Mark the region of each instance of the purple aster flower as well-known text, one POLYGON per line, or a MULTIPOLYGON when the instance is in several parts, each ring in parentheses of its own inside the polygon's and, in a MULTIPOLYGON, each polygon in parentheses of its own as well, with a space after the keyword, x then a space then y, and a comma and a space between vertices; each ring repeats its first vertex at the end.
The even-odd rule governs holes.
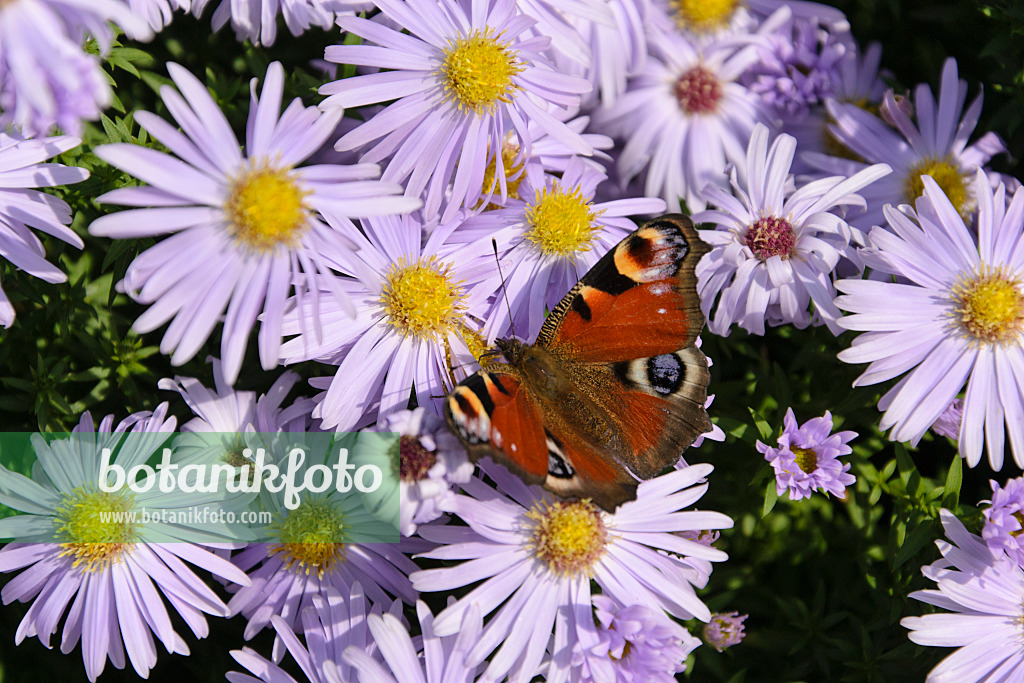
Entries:
POLYGON ((714 613, 709 622, 705 625, 703 633, 705 641, 719 652, 741 642, 745 636, 743 623, 749 615, 740 616, 738 612, 714 613))
POLYGON ((577 650, 574 662, 573 681, 588 682, 620 681, 624 683, 675 683, 675 674, 684 671, 687 657, 701 642, 663 612, 641 605, 621 606, 605 595, 594 595, 592 599, 599 638, 599 645, 577 650))
POLYGON ((993 492, 989 507, 982 511, 986 521, 981 535, 993 553, 1004 552, 1019 565, 1024 566, 1024 544, 1019 538, 1024 527, 1024 478, 1019 477, 1007 480, 1005 487, 1001 487, 994 481, 989 481, 993 492))
MULTIPOLYGON (((748 11, 747 3, 739 0, 723 0, 716 2, 708 2, 704 0, 654 0, 648 14, 648 31, 681 34, 692 44, 700 46, 729 35, 737 36, 750 34, 757 31, 759 20, 748 11)), ((786 19, 790 16, 788 8, 783 10, 786 19)))
POLYGON ((364 44, 330 46, 325 57, 332 62, 391 69, 387 71, 340 79, 321 88, 320 92, 328 97, 320 106, 327 110, 356 107, 394 100, 388 107, 338 141, 337 150, 369 147, 362 160, 376 162, 389 160, 382 179, 405 184, 407 197, 425 197, 425 217, 433 220, 447 201, 441 221, 448 222, 460 207, 471 207, 487 201, 491 194, 506 196, 506 176, 499 171, 488 188, 484 184, 485 173, 505 143, 506 133, 513 132, 523 158, 532 157, 530 121, 572 148, 576 154, 589 155, 594 150, 551 112, 579 105, 579 95, 591 89, 585 80, 555 72, 542 53, 549 48, 550 38, 529 35, 534 20, 517 10, 514 0, 489 0, 469 11, 454 0, 377 0, 383 16, 408 30, 408 35, 367 19, 341 16, 338 26, 364 39, 364 44))
POLYGON ((1024 677, 1024 649, 1021 645, 1020 625, 1024 619, 1024 570, 1001 552, 994 552, 978 537, 969 533, 961 522, 949 511, 943 509, 940 514, 945 533, 951 542, 936 541, 944 558, 921 569, 924 576, 937 584, 936 589, 914 591, 909 597, 945 610, 939 613, 903 618, 900 624, 910 630, 909 640, 920 645, 959 648, 932 669, 927 680, 932 683, 948 681, 959 683, 1009 683, 1024 677))
POLYGON ((123 0, 131 9, 134 14, 144 19, 153 31, 158 32, 171 22, 174 10, 182 10, 187 12, 191 9, 192 0, 123 0))
MULTIPOLYGON (((365 7, 367 3, 347 0, 220 0, 212 16, 213 31, 219 31, 229 20, 239 41, 249 40, 254 45, 271 46, 276 38, 278 15, 283 15, 287 27, 294 37, 314 26, 328 31, 334 22, 335 12, 350 7, 365 7)), ((198 18, 212 0, 192 0, 192 13, 198 18)))
POLYGON ((992 468, 998 470, 1003 464, 1005 434, 1008 430, 1016 463, 1024 467, 1024 239, 1024 193, 1017 192, 1008 208, 1002 184, 993 192, 985 174, 978 170, 972 191, 978 202, 977 239, 957 210, 931 176, 923 176, 924 194, 915 207, 884 208, 889 228, 875 227, 868 236, 873 247, 863 252, 864 261, 887 280, 839 280, 835 287, 845 294, 837 298, 836 306, 851 313, 840 321, 842 328, 863 332, 838 357, 847 363, 871 363, 853 385, 869 385, 905 375, 879 402, 882 430, 892 429, 891 440, 917 442, 967 384, 958 439, 960 451, 972 468, 980 461, 984 442, 992 468))
POLYGON ((778 447, 770 447, 757 440, 756 448, 772 466, 775 472, 777 494, 781 495, 788 489, 790 499, 795 501, 810 496, 814 490, 830 493, 841 499, 846 498, 845 489, 855 482, 855 477, 848 473, 852 465, 838 461, 839 456, 853 453, 848 442, 858 435, 853 431, 832 432, 833 422, 831 413, 826 411, 824 416, 810 419, 801 425, 797 424, 792 408, 788 408, 784 420, 784 428, 777 440, 778 447))
MULTIPOLYGON (((71 222, 71 209, 64 201, 32 188, 71 184, 82 181, 90 175, 86 170, 43 161, 77 146, 81 140, 68 136, 26 139, 15 130, 6 133, 0 130, 0 255, 18 268, 49 283, 66 282, 66 275, 45 259, 45 251, 42 243, 29 229, 37 229, 80 249, 83 245, 82 239, 67 225, 71 222)), ((10 327, 15 317, 14 308, 0 287, 0 325, 10 327)))
POLYGON ((453 495, 453 484, 463 484, 469 480, 475 468, 459 441, 448 429, 443 418, 418 406, 415 410, 399 410, 379 418, 375 427, 375 432, 394 432, 399 434, 398 440, 371 432, 361 433, 353 448, 351 462, 358 467, 364 464, 376 464, 384 474, 384 482, 376 491, 366 495, 368 508, 387 510, 386 517, 391 518, 393 509, 399 509, 399 529, 404 537, 414 534, 418 525, 435 520, 442 515, 440 504, 453 495), (398 472, 392 471, 397 463, 398 472))
MULTIPOLYGON (((287 622, 279 616, 272 617, 271 622, 278 637, 304 675, 301 683, 336 683, 340 681, 353 681, 355 670, 344 661, 343 652, 350 647, 358 649, 367 660, 375 661, 379 654, 370 634, 367 630, 367 617, 381 619, 378 613, 367 614, 370 609, 358 581, 346 593, 340 593, 335 586, 326 586, 323 594, 315 594, 301 613, 301 631, 305 644, 292 631, 287 622)), ((295 679, 277 664, 267 659, 249 647, 230 652, 233 658, 255 676, 234 672, 227 673, 225 678, 232 683, 297 683, 295 679)), ((392 611, 400 614, 401 603, 396 601, 392 606, 392 611)), ((394 619, 394 614, 388 614, 385 618, 394 619)), ((379 611, 379 606, 374 605, 374 612, 379 611)))
POLYGON ((76 135, 81 133, 81 119, 96 120, 112 100, 112 93, 95 56, 86 54, 81 47, 89 34, 96 39, 103 54, 108 50, 112 37, 110 22, 117 24, 131 38, 148 40, 152 35, 145 22, 133 14, 128 6, 118 0, 7 0, 0 4, 0 130, 13 123, 28 135, 45 133, 55 126, 76 135))
POLYGON ((957 439, 959 434, 963 415, 963 399, 954 399, 944 411, 938 417, 931 427, 932 431, 941 436, 953 439, 957 439))
POLYGON ((472 260, 463 252, 456 259, 446 255, 445 238, 457 224, 435 228, 424 243, 422 224, 417 216, 375 218, 362 222, 366 235, 351 235, 359 249, 347 259, 343 269, 359 278, 342 280, 337 285, 356 305, 356 317, 351 319, 338 303, 336 294, 326 289, 298 297, 284 328, 285 334, 299 334, 282 346, 282 357, 286 363, 315 359, 339 367, 334 376, 311 380, 313 387, 327 390, 313 398, 318 402, 312 416, 321 420, 325 429, 351 430, 370 425, 382 415, 408 407, 412 388, 418 405, 436 412, 447 387, 475 369, 475 359, 487 348, 478 332, 480 324, 474 317, 501 284, 491 251, 472 260))
POLYGON ((607 179, 605 174, 575 158, 570 160, 560 177, 544 173, 538 166, 530 165, 518 190, 521 199, 510 198, 504 208, 488 211, 469 218, 452 233, 450 241, 469 243, 452 252, 453 258, 464 254, 493 255, 492 241, 497 242, 506 294, 493 299, 486 314, 485 336, 490 340, 505 333, 509 327, 509 307, 512 315, 512 329, 526 336, 539 330, 546 314, 604 254, 637 228, 629 215, 663 213, 666 205, 662 199, 636 198, 597 203, 593 201, 597 187, 607 179))
POLYGON ((864 193, 867 204, 867 212, 852 219, 850 223, 865 231, 884 222, 883 205, 912 204, 923 192, 921 177, 925 175, 932 177, 962 216, 969 216, 979 201, 969 182, 975 171, 985 165, 993 155, 1007 151, 995 133, 988 132, 970 146, 968 141, 978 121, 982 106, 981 94, 963 111, 967 90, 966 82, 958 79, 956 61, 951 58, 945 61, 937 103, 929 86, 922 84, 915 89, 913 108, 916 112, 916 124, 896 102, 893 93, 886 93, 883 104, 892 125, 854 104, 831 101, 827 104, 828 113, 835 122, 829 129, 838 141, 859 156, 859 160, 808 153, 802 158, 824 173, 850 176, 872 163, 887 163, 894 173, 864 193))
POLYGON ((321 146, 337 125, 339 113, 323 114, 294 100, 279 118, 284 76, 283 66, 276 62, 269 67, 260 99, 253 79, 245 155, 223 114, 201 82, 179 65, 168 64, 169 73, 181 92, 164 85, 160 93, 182 130, 147 112, 136 112, 136 120, 174 155, 133 144, 100 145, 95 151, 103 160, 150 183, 146 186, 116 189, 99 197, 98 201, 146 208, 117 212, 97 219, 90 227, 91 234, 124 238, 173 234, 133 260, 121 285, 140 303, 153 304, 133 325, 137 332, 148 332, 171 320, 160 346, 175 366, 185 362, 202 347, 223 315, 221 351, 225 381, 232 385, 237 378, 250 332, 260 316, 259 351, 264 370, 277 366, 284 306, 289 293, 326 286, 351 313, 353 309, 340 288, 333 285, 332 270, 351 243, 343 234, 355 231, 348 217, 415 210, 418 201, 395 197, 400 187, 374 181, 379 169, 372 165, 295 167, 321 146))
POLYGON ((764 334, 765 324, 776 325, 791 323, 802 329, 813 320, 809 307, 813 303, 813 319, 825 323, 834 334, 841 332, 836 320, 842 316, 833 303, 835 293, 830 275, 849 248, 850 232, 844 220, 833 212, 839 207, 859 203, 860 198, 854 194, 890 171, 884 164, 869 167, 850 178, 839 177, 820 180, 794 189, 790 170, 796 145, 794 137, 782 134, 768 148, 768 128, 759 124, 751 134, 744 171, 746 189, 741 187, 736 168, 731 173, 732 196, 713 184, 706 187, 703 195, 718 208, 693 214, 694 223, 709 222, 718 226, 714 231, 701 230, 700 235, 713 249, 697 266, 698 290, 710 331, 725 336, 734 322, 752 334, 764 334))
POLYGON ((350 680, 362 683, 403 683, 417 681, 424 683, 473 683, 480 665, 470 666, 467 661, 467 654, 479 637, 481 630, 481 615, 478 607, 474 606, 466 610, 457 633, 440 638, 433 629, 434 618, 426 604, 419 600, 416 605, 422 639, 422 657, 416 653, 421 647, 413 642, 408 629, 395 615, 370 615, 366 620, 384 663, 370 656, 363 647, 351 646, 343 653, 343 661, 355 668, 356 676, 350 680))
POLYGON ((682 199, 690 210, 705 208, 705 199, 700 193, 708 183, 725 183, 726 163, 742 164, 743 143, 748 141, 757 122, 769 120, 758 96, 736 81, 757 59, 757 52, 751 38, 714 41, 699 50, 679 34, 655 34, 649 37, 652 52, 640 74, 630 80, 627 90, 612 106, 594 113, 594 129, 625 139, 625 145, 617 160, 618 174, 626 182, 646 170, 645 195, 663 197, 671 209, 682 199))
POLYGON ((0 549, 0 572, 22 572, 6 583, 1 594, 5 605, 15 600, 32 603, 17 631, 16 642, 35 635, 47 648, 66 611, 61 648, 66 655, 81 641, 86 674, 91 682, 102 672, 108 659, 115 668, 125 668, 125 652, 137 674, 145 679, 157 660, 155 636, 170 653, 188 654, 188 646, 172 625, 167 604, 187 623, 195 636, 202 638, 209 632, 204 615, 228 616, 227 607, 186 562, 228 581, 248 585, 247 576, 226 560, 190 541, 208 542, 210 537, 184 526, 137 518, 129 523, 109 519, 114 515, 138 515, 141 511, 180 510, 217 502, 217 494, 178 493, 169 507, 169 497, 155 488, 137 493, 124 488, 107 493, 98 488, 103 448, 114 450, 113 464, 128 470, 147 461, 175 429, 176 419, 166 417, 166 402, 152 412, 136 413, 113 428, 113 415, 103 419, 97 429, 87 412, 69 437, 46 444, 41 438, 32 438, 37 459, 31 479, 0 468, 0 503, 25 513, 0 520, 0 536, 19 540, 0 549))
POLYGON ((682 538, 675 532, 731 527, 731 519, 717 512, 685 510, 703 495, 708 483, 697 483, 714 469, 709 465, 696 465, 640 483, 636 498, 609 515, 587 500, 553 501, 550 495, 486 459, 477 464, 494 483, 493 487, 475 478, 463 486, 466 495, 456 495, 445 507, 466 522, 466 526, 432 525, 419 527, 419 535, 443 545, 421 556, 441 560, 466 560, 460 564, 416 572, 412 577, 414 587, 422 591, 449 591, 478 582, 477 587, 439 614, 433 625, 438 636, 450 635, 458 629, 467 610, 477 605, 485 616, 494 612, 466 659, 470 666, 483 661, 495 648, 483 677, 489 680, 508 674, 511 680, 529 680, 541 671, 545 651, 552 646, 550 662, 544 666, 548 680, 561 679, 569 674, 579 632, 594 631, 591 603, 591 582, 620 604, 636 604, 680 618, 707 620, 711 614, 693 589, 705 585, 710 573, 710 563, 727 559, 724 552, 682 538), (515 628, 525 620, 531 628, 515 628))

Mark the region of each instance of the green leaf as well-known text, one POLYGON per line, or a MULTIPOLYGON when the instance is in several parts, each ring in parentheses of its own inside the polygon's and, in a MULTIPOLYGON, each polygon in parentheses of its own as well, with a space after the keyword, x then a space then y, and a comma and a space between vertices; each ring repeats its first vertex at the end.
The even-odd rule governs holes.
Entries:
POLYGON ((773 509, 778 499, 778 495, 775 481, 774 478, 769 480, 765 491, 765 495, 762 516, 763 517, 767 516, 773 509))
POLYGON ((942 497, 942 506, 947 509, 955 511, 959 503, 959 497, 963 479, 962 459, 958 452, 954 457, 947 474, 942 497))
POLYGON ((765 419, 758 414, 754 409, 747 407, 762 439, 766 441, 770 440, 774 435, 774 430, 765 419))

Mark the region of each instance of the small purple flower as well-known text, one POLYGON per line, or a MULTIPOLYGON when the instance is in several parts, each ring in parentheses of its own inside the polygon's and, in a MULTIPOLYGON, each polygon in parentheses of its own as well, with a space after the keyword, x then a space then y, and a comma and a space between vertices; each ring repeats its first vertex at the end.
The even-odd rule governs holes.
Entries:
MULTIPOLYGON (((336 11, 351 6, 366 7, 368 3, 355 0, 191 0, 191 11, 198 18, 209 3, 219 3, 212 16, 213 31, 218 31, 230 20, 238 40, 243 41, 247 39, 255 45, 271 46, 276 39, 279 14, 283 16, 285 24, 294 37, 313 26, 326 30, 332 27, 336 11)), ((176 0, 184 4, 184 9, 188 10, 188 0, 176 0)))
POLYGON ((788 408, 784 420, 784 429, 777 441, 778 447, 770 447, 757 440, 756 447, 771 464, 775 471, 777 494, 781 494, 788 489, 790 500, 798 500, 810 496, 813 490, 820 490, 845 499, 845 488, 855 482, 855 477, 848 473, 851 464, 839 462, 838 457, 853 452, 847 443, 858 435, 854 431, 843 431, 832 434, 833 424, 831 413, 827 410, 823 417, 813 418, 801 425, 797 424, 792 408, 788 408))
POLYGON ((959 435, 963 416, 964 400, 958 398, 953 400, 947 408, 943 411, 932 425, 931 430, 941 436, 953 439, 957 439, 959 435))
POLYGON ((750 616, 745 614, 740 616, 738 612, 714 613, 709 622, 705 625, 703 633, 705 641, 719 652, 741 642, 745 635, 743 622, 750 616))
POLYGON ((990 506, 982 511, 986 521, 982 531, 982 536, 990 549, 994 552, 1002 551, 1024 568, 1024 543, 1020 539, 1024 526, 1024 478, 1018 477, 1008 480, 1002 489, 996 481, 989 481, 993 492, 990 506))

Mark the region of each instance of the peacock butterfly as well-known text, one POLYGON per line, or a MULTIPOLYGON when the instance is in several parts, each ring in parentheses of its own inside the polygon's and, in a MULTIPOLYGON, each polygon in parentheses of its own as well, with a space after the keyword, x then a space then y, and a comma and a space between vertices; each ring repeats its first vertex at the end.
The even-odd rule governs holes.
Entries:
POLYGON ((704 408, 709 380, 707 359, 694 343, 704 324, 696 289, 695 266, 708 249, 687 216, 672 214, 651 220, 625 238, 596 263, 548 315, 533 346, 512 338, 495 341, 506 362, 484 362, 482 370, 459 383, 444 401, 447 421, 474 461, 488 454, 507 465, 527 482, 537 484, 560 496, 589 498, 607 511, 636 497, 637 479, 650 479, 679 460, 685 448, 712 426, 704 408))

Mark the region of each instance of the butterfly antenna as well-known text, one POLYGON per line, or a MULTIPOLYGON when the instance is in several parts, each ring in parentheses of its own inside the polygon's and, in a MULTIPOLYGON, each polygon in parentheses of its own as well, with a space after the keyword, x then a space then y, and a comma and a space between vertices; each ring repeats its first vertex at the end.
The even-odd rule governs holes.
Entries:
POLYGON ((512 316, 507 292, 505 279, 502 272, 500 262, 498 255, 496 240, 492 238, 492 247, 501 280, 501 286, 506 306, 507 311, 509 315, 509 320, 512 336, 516 336, 514 328, 514 324, 512 316))

